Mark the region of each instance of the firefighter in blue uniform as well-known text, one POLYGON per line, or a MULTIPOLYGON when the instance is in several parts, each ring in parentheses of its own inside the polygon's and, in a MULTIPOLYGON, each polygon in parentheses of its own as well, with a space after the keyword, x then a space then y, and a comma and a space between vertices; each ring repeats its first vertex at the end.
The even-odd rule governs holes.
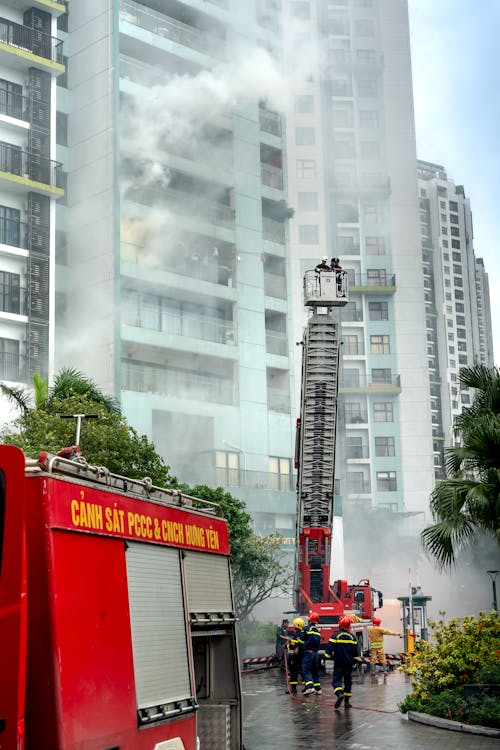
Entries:
POLYGON ((319 613, 312 611, 309 614, 309 621, 302 631, 299 637, 299 643, 303 649, 302 669, 301 669, 305 685, 304 688, 304 695, 317 694, 321 694, 321 686, 318 673, 319 663, 318 651, 320 646, 320 632, 317 624, 319 620, 319 613))
POLYGON ((351 695, 352 681, 352 669, 355 663, 359 661, 358 644, 356 637, 350 632, 351 620, 346 615, 339 618, 339 629, 334 632, 327 645, 325 651, 325 658, 330 659, 333 655, 334 664, 333 679, 332 683, 334 692, 337 698, 334 708, 339 708, 345 698, 345 708, 349 708, 351 695))
POLYGON ((305 626, 305 621, 300 617, 294 619, 293 623, 294 627, 294 633, 288 642, 285 647, 288 667, 289 685, 289 692, 293 695, 297 694, 298 676, 301 670, 302 654, 302 647, 299 641, 301 632, 305 626))

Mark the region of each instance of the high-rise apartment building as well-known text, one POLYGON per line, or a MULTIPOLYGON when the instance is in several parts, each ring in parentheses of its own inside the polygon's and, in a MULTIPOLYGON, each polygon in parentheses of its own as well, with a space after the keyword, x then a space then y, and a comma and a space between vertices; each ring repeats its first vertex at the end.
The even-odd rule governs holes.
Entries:
POLYGON ((35 371, 46 377, 53 357, 55 296, 54 287, 55 203, 64 196, 64 176, 61 165, 56 158, 56 82, 65 72, 63 44, 58 36, 57 21, 65 11, 65 3, 54 0, 1 0, 0 5, 0 380, 12 387, 31 382, 35 371))
POLYGON ((291 406, 293 398, 288 231, 285 156, 281 117, 260 101, 260 80, 265 81, 267 53, 280 57, 280 13, 278 4, 258 1, 231 3, 226 0, 103 0, 89 3, 77 0, 68 5, 68 89, 63 102, 68 114, 68 196, 58 268, 61 296, 57 329, 58 365, 74 364, 119 398, 128 421, 153 441, 181 481, 228 487, 247 503, 258 531, 276 531, 290 538, 294 533, 295 496, 292 475, 293 436, 291 406))
MULTIPOLYGON (((426 346, 426 327, 415 168, 416 161, 407 1, 403 0, 314 0, 286 3, 290 18, 287 46, 289 66, 297 65, 293 50, 297 40, 319 49, 321 64, 296 92, 293 111, 287 118, 287 148, 289 163, 289 201, 296 211, 291 227, 292 278, 299 279, 306 268, 313 268, 323 255, 340 258, 341 266, 349 272, 351 302, 342 310, 342 352, 336 469, 344 514, 384 508, 396 512, 425 512, 434 482, 431 423, 426 346)), ((294 333, 298 341, 305 321, 299 283, 294 288, 294 333)))
POLYGON ((424 275, 424 293, 427 315, 427 344, 435 473, 437 478, 444 478, 444 448, 453 444, 452 424, 456 416, 471 403, 472 397, 470 390, 461 387, 458 378, 460 368, 480 363, 489 367, 493 366, 493 355, 488 280, 482 259, 475 257, 473 242, 473 224, 470 203, 462 186, 449 179, 443 166, 422 161, 418 161, 418 179, 422 256, 424 275))

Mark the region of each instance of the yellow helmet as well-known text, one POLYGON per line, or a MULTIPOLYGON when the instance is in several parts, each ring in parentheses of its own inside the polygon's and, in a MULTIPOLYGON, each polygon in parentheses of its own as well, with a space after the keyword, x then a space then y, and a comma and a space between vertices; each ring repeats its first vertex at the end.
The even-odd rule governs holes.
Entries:
POLYGON ((301 629, 305 627, 305 621, 300 617, 293 619, 293 624, 296 629, 301 629))

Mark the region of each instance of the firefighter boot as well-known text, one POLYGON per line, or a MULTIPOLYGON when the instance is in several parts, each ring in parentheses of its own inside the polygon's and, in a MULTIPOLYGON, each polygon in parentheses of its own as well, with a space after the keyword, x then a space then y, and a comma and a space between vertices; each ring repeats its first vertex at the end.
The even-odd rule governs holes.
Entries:
POLYGON ((338 690, 336 694, 337 695, 337 699, 334 706, 336 709, 340 707, 344 699, 344 693, 342 690, 338 690))
POLYGON ((344 705, 345 709, 350 709, 351 707, 350 701, 350 697, 348 696, 345 697, 344 705))

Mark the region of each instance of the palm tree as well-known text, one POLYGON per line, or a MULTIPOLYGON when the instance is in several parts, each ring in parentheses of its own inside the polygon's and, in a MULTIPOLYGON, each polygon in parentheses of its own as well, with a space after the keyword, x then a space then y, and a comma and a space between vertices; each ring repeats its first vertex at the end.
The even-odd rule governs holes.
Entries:
POLYGON ((454 430, 461 443, 459 447, 449 448, 446 452, 446 467, 448 478, 438 483, 431 496, 430 506, 436 523, 422 531, 422 539, 424 547, 442 568, 451 566, 455 561, 455 556, 458 549, 475 541, 482 532, 492 536, 500 546, 500 368, 488 368, 483 365, 475 365, 460 371, 459 381, 462 386, 475 389, 473 403, 458 416, 454 423, 454 430))
POLYGON ((56 401, 74 395, 86 396, 93 401, 102 405, 109 412, 120 412, 120 406, 114 398, 107 396, 99 389, 93 381, 74 368, 66 367, 57 372, 50 390, 47 378, 42 378, 38 372, 33 373, 33 397, 25 387, 9 387, 0 383, 0 392, 24 414, 31 408, 51 410, 56 401))

